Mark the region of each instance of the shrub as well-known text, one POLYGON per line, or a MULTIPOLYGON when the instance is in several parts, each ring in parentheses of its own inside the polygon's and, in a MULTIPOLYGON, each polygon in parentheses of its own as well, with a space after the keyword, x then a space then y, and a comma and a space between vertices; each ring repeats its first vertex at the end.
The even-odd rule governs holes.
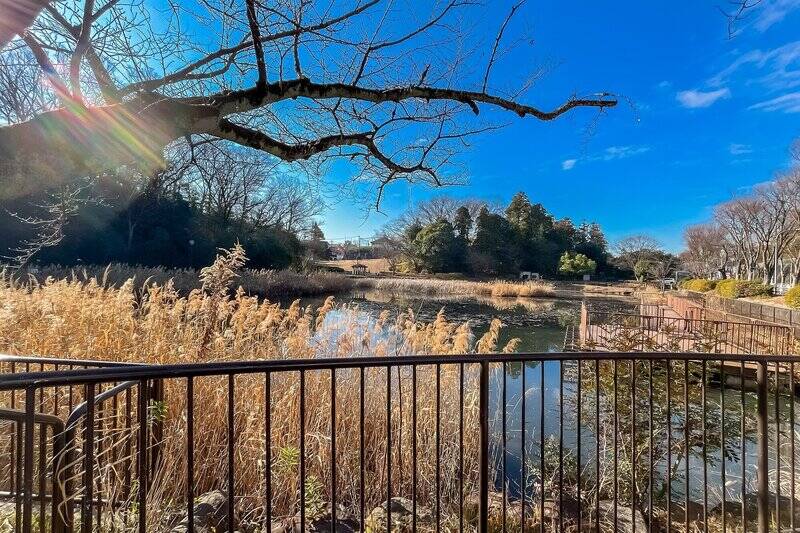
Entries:
POLYGON ((714 290, 716 287, 718 282, 716 280, 698 279, 688 279, 680 282, 680 287, 687 290, 699 292, 708 292, 714 290))
POLYGON ((597 266, 595 261, 587 257, 586 255, 578 253, 564 252, 559 261, 559 272, 564 275, 569 276, 580 276, 586 274, 591 274, 595 272, 597 266))
POLYGON ((717 294, 722 297, 731 298, 766 296, 771 295, 772 290, 771 286, 755 281, 730 279, 726 280, 722 280, 717 283, 716 290, 717 294))
POLYGON ((800 285, 796 285, 789 289, 785 295, 784 300, 787 305, 792 308, 800 308, 800 285))

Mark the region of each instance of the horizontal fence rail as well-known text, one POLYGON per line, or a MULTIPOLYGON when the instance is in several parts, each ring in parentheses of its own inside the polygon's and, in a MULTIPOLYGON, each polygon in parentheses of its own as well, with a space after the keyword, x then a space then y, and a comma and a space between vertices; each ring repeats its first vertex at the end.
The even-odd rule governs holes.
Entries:
POLYGON ((722 353, 729 354, 784 354, 794 352, 794 339, 791 329, 787 327, 746 322, 738 322, 667 316, 662 314, 650 315, 589 311, 584 307, 582 311, 577 343, 577 349, 611 351, 672 352, 722 353))
POLYGON ((777 355, 589 352, 575 353, 379 357, 254 361, 155 366, 145 365, 2 374, 0 378, 0 422, 4 422, 0 471, 10 504, 0 508, 12 531, 204 531, 355 531, 795 531, 796 483, 795 357, 777 355))

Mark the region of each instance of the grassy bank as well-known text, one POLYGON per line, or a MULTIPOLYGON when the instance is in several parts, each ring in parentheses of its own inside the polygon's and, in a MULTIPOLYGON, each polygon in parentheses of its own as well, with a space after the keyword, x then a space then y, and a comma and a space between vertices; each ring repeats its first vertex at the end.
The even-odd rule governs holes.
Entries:
POLYGON ((405 278, 364 278, 356 281, 360 288, 368 288, 390 292, 405 292, 423 295, 487 296, 499 298, 512 297, 554 297, 556 293, 555 286, 551 283, 539 281, 519 282, 496 281, 486 282, 463 280, 452 280, 405 278))
MULTIPOLYGON (((264 297, 275 300, 296 297, 321 296, 346 292, 356 288, 423 295, 492 297, 502 298, 553 297, 558 296, 554 284, 541 281, 518 282, 500 281, 483 281, 413 278, 390 278, 368 277, 356 278, 333 272, 307 272, 241 269, 234 285, 241 288, 246 294, 264 297)), ((163 286, 170 284, 181 296, 203 287, 200 272, 193 269, 171 269, 114 263, 109 265, 89 265, 73 267, 50 265, 19 271, 6 271, 5 277, 20 283, 45 283, 48 278, 87 282, 93 279, 101 286, 118 288, 130 283, 136 291, 149 284, 163 286)))

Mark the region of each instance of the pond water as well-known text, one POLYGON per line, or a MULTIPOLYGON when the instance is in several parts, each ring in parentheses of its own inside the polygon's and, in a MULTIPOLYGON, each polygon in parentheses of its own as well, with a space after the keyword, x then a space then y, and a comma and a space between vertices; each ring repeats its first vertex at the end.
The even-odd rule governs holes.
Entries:
MULTIPOLYGON (((502 347, 512 338, 521 339, 520 352, 551 352, 563 350, 565 332, 568 325, 578 326, 580 319, 581 301, 543 298, 488 298, 441 296, 418 296, 411 294, 394 294, 371 290, 335 295, 335 301, 340 304, 357 305, 359 312, 370 318, 377 318, 382 311, 387 310, 395 314, 411 309, 419 320, 425 322, 433 321, 442 308, 448 321, 458 323, 469 322, 477 339, 487 331, 492 320, 500 319, 503 325, 498 345, 502 347)), ((592 310, 614 312, 633 312, 636 308, 636 302, 626 299, 597 298, 593 297, 586 302, 592 310)), ((325 298, 300 299, 303 305, 320 306, 325 298)))
MULTIPOLYGON (((510 363, 506 377, 506 473, 502 474, 502 404, 503 374, 500 365, 494 368, 490 382, 490 436, 494 452, 495 488, 499 490, 505 478, 510 497, 518 497, 520 492, 521 454, 524 433, 527 479, 524 484, 529 498, 537 491, 542 438, 557 442, 562 437, 565 454, 571 455, 573 470, 578 440, 578 427, 575 404, 577 387, 574 362, 565 363, 563 388, 561 384, 562 367, 558 362, 532 363, 524 365, 526 403, 524 432, 522 425, 522 365, 510 363), (565 408, 563 431, 559 406, 563 397, 565 408)), ((503 325, 498 346, 502 346, 512 338, 520 338, 520 352, 562 352, 567 326, 579 326, 581 301, 537 298, 515 299, 422 296, 365 291, 336 296, 336 303, 354 305, 366 321, 375 320, 382 311, 389 310, 393 315, 411 309, 419 321, 430 322, 442 308, 448 321, 460 323, 468 320, 477 339, 484 333, 493 319, 500 319, 503 325)), ((708 501, 712 507, 721 501, 722 465, 719 437, 720 389, 709 379, 707 389, 708 429, 710 441, 717 441, 707 449, 710 456, 705 473, 697 433, 701 431, 699 415, 699 364, 694 362, 689 384, 695 391, 690 404, 690 418, 694 427, 689 465, 690 499, 700 503, 703 498, 703 476, 708 475, 708 501)), ((727 388, 725 401, 726 485, 729 503, 739 500, 742 486, 740 390, 727 388)), ((591 423, 594 393, 585 385, 594 379, 594 372, 584 374, 582 419, 580 436, 582 469, 590 478, 594 470, 597 425, 591 423)), ((744 395, 745 409, 744 480, 748 494, 754 490, 756 473, 755 394, 747 391, 744 395)), ((672 386, 672 443, 683 441, 683 363, 674 363, 672 386)), ((800 406, 789 394, 783 394, 779 416, 782 423, 784 485, 791 474, 787 469, 791 461, 788 444, 800 428, 789 420, 789 404, 793 402, 799 414, 800 406)), ((648 423, 647 373, 638 374, 636 387, 638 440, 640 448, 648 423)), ((631 299, 591 298, 585 301, 591 310, 610 312, 636 312, 637 303, 631 299)), ((667 381, 663 372, 655 377, 656 387, 662 391, 653 399, 662 421, 656 423, 656 440, 665 440, 664 388, 667 381)), ((673 460, 672 492, 674 501, 682 501, 685 489, 685 459, 678 457, 673 460)), ((601 431, 609 441, 608 429, 615 406, 610 402, 611 388, 603 388, 601 431)), ((774 446, 776 432, 774 395, 770 394, 770 439, 774 446)), ((630 406, 631 391, 629 383, 619 397, 620 405, 630 406)), ((663 476, 666 470, 664 457, 656 460, 654 470, 663 476)), ((325 298, 301 299, 303 305, 320 306, 325 298)), ((773 487, 776 456, 772 448, 769 460, 773 487)), ((622 421, 620 431, 630 431, 630 423, 622 421)), ((603 372, 607 380, 611 370, 608 362, 603 372)), ((337 320, 335 311, 328 319, 337 320)), ((665 443, 656 442, 663 449, 665 443)))

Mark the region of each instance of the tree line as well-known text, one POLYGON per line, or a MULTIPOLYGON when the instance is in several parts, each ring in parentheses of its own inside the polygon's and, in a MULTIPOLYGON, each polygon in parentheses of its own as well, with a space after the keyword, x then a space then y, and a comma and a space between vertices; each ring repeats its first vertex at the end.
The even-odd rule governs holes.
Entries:
POLYGON ((321 212, 322 202, 306 183, 274 173, 263 157, 218 141, 195 146, 181 144, 170 150, 165 168, 151 175, 143 175, 134 168, 124 167, 89 178, 73 180, 45 189, 6 191, 0 198, 0 253, 6 262, 21 265, 28 263, 75 265, 117 262, 170 267, 199 267, 210 264, 219 248, 227 248, 239 241, 247 250, 253 268, 284 268, 302 261, 307 253, 319 246, 320 231, 314 220, 321 212))
MULTIPOLYGON (((796 165, 787 171, 781 173, 772 181, 756 186, 747 194, 733 198, 716 206, 711 221, 688 227, 684 233, 686 248, 681 257, 683 265, 697 277, 718 278, 732 278, 761 281, 765 284, 778 283, 797 284, 800 279, 800 167, 796 165)), ((800 143, 795 143, 792 157, 800 164, 800 143)))
POLYGON ((545 275, 576 276, 598 272, 608 276, 618 274, 617 267, 610 263, 609 245, 601 227, 595 222, 586 222, 576 225, 568 218, 557 219, 539 203, 532 203, 525 193, 519 191, 505 207, 474 199, 460 201, 449 197, 439 197, 423 203, 388 227, 386 233, 395 242, 399 261, 408 270, 433 273, 456 272, 479 275, 515 275, 522 271, 536 272, 545 275))

